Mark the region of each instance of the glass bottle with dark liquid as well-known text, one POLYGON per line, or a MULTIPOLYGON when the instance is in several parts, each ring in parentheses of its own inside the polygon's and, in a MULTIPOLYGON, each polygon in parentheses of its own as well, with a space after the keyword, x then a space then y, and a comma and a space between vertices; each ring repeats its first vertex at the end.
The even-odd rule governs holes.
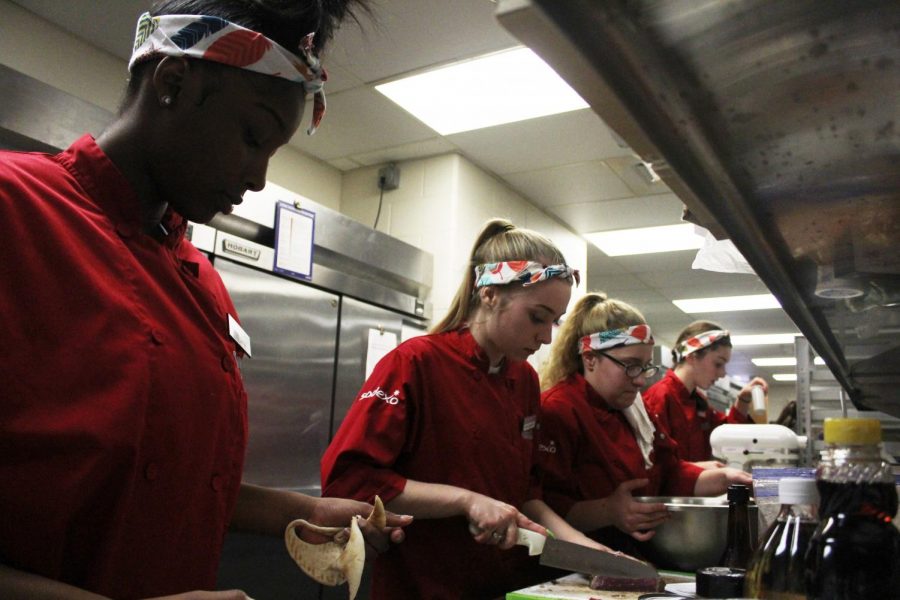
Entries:
POLYGON ((826 419, 824 431, 826 447, 817 470, 817 484, 821 500, 819 508, 820 523, 812 536, 806 559, 807 597, 814 600, 839 600, 900 599, 900 533, 892 522, 898 508, 898 498, 890 463, 882 458, 880 421, 873 419, 826 419))
POLYGON ((746 569, 754 551, 754 546, 751 534, 749 515, 749 502, 750 492, 748 486, 737 484, 733 484, 728 487, 727 496, 729 507, 727 526, 727 538, 725 550, 718 563, 719 566, 741 569, 746 569))
POLYGON ((746 597, 782 600, 802 600, 806 599, 805 572, 805 555, 812 535, 818 523, 817 514, 818 496, 815 479, 784 478, 779 481, 779 500, 781 508, 777 517, 763 537, 763 542, 754 554, 749 567, 745 583, 745 593, 746 597))

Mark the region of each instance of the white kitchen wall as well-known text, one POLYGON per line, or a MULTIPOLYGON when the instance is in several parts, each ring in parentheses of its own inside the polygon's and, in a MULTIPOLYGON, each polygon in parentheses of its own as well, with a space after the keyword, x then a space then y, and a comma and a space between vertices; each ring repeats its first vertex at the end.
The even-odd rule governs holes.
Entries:
MULTIPOLYGON (((432 253, 435 261, 434 284, 431 297, 434 320, 439 320, 447 311, 462 279, 473 242, 487 220, 497 217, 506 218, 519 226, 537 230, 552 239, 562 250, 569 264, 580 269, 584 278, 586 271, 587 242, 459 154, 449 154, 436 157, 399 163, 400 175, 399 189, 384 192, 377 229, 432 253)), ((379 202, 378 173, 380 166, 362 168, 345 173, 341 204, 342 212, 357 220, 372 226, 375 222, 379 202)), ((546 359, 546 347, 530 361, 537 367, 546 359)), ((573 294, 573 303, 587 288, 587 282, 583 280, 573 294)))

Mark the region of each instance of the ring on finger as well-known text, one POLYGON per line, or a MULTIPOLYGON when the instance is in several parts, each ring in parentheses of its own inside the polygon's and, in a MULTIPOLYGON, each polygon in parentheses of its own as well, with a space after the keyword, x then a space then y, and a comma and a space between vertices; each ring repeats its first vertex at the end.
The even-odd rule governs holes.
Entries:
POLYGON ((503 535, 505 534, 495 531, 492 533, 492 537, 497 540, 499 540, 506 536, 503 535))

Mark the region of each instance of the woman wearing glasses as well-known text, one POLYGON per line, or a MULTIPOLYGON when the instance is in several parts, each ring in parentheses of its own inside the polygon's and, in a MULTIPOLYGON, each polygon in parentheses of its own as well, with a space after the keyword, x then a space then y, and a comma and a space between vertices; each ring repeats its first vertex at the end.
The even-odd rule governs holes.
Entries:
POLYGON ((650 329, 641 313, 634 307, 600 293, 590 293, 581 298, 559 330, 542 376, 541 425, 539 460, 544 472, 544 500, 574 527, 615 548, 634 552, 629 536, 642 541, 654 536, 654 528, 669 518, 664 505, 638 502, 632 496, 687 495, 710 496, 724 493, 730 483, 750 484, 750 476, 740 470, 725 468, 705 469, 680 459, 677 445, 646 411, 639 391, 659 368, 650 363, 654 341, 650 329))

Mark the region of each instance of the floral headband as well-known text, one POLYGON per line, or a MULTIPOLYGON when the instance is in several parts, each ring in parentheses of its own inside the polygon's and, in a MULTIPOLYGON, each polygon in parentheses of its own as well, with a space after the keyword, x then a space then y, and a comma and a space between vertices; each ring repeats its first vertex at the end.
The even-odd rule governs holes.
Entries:
POLYGON ((679 361, 692 353, 707 347, 720 340, 730 336, 730 332, 726 330, 710 330, 696 335, 686 340, 680 344, 678 349, 679 357, 679 361))
POLYGON ((552 265, 544 265, 538 262, 524 261, 508 261, 480 265, 475 267, 475 289, 493 285, 504 285, 515 282, 520 282, 525 287, 551 278, 558 277, 566 279, 573 278, 577 286, 580 281, 579 271, 564 264, 552 265))
POLYGON ((312 51, 313 32, 306 36, 295 54, 264 35, 218 17, 197 15, 169 15, 153 16, 145 12, 138 20, 133 53, 129 62, 129 71, 140 61, 152 55, 185 56, 217 62, 267 75, 279 77, 302 84, 306 92, 313 94, 313 112, 311 124, 307 132, 312 135, 324 117, 325 109, 324 83, 328 77, 326 71, 312 51))
POLYGON ((580 353, 603 350, 624 345, 647 344, 654 344, 654 340, 649 325, 645 324, 640 324, 631 327, 608 330, 595 333, 582 337, 580 341, 580 353))

